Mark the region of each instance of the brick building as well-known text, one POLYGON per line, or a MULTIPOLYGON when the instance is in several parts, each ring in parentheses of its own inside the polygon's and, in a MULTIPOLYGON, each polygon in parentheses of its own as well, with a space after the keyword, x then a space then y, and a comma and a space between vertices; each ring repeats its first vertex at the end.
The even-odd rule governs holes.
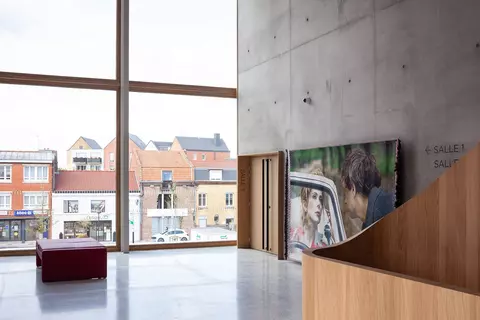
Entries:
POLYGON ((171 150, 183 150, 191 162, 195 165, 200 162, 207 161, 225 161, 226 159, 230 159, 230 151, 225 142, 220 136, 220 134, 216 133, 213 138, 182 137, 176 136, 172 144, 171 150))
POLYGON ((187 231, 193 226, 193 216, 195 208, 195 188, 193 185, 194 168, 183 151, 153 151, 135 150, 131 163, 131 169, 136 172, 136 176, 140 182, 142 193, 141 201, 142 223, 142 240, 150 240, 153 234, 160 233, 166 230, 167 228, 172 229, 181 228, 187 231))
MULTIPOLYGON (((104 163, 104 171, 115 171, 116 153, 116 137, 104 148, 104 155, 103 159, 104 163)), ((129 149, 130 165, 133 155, 136 150, 143 150, 146 148, 146 144, 137 136, 133 134, 129 134, 129 149)))
POLYGON ((55 181, 55 173, 57 169, 57 152, 50 150, 42 150, 40 151, 0 151, 0 241, 31 241, 40 238, 51 237, 51 214, 52 192, 55 181))

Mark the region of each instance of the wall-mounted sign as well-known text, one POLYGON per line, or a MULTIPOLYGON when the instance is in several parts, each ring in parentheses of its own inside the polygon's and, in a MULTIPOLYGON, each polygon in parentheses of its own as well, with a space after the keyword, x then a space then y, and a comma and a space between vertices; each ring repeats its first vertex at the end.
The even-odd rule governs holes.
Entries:
POLYGON ((34 216, 34 211, 32 210, 15 210, 14 212, 14 216, 34 216))
POLYGON ((88 220, 107 220, 109 219, 109 215, 107 214, 102 214, 98 215, 89 215, 85 218, 88 220))
POLYGON ((3 216, 8 215, 8 211, 0 211, 0 216, 3 216))
POLYGON ((432 157, 438 157, 435 159, 431 160, 431 167, 438 169, 449 168, 455 163, 459 161, 459 158, 466 152, 465 144, 436 144, 432 145, 427 145, 425 148, 426 155, 432 157))

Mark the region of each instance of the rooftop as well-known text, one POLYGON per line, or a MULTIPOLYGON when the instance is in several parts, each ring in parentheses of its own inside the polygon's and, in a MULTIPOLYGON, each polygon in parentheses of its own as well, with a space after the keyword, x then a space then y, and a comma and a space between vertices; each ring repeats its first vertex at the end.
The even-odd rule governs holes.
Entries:
POLYGON ((4 162, 31 163, 52 163, 56 157, 56 151, 50 150, 41 150, 39 151, 0 151, 0 162, 4 162))
POLYGON ((141 149, 144 150, 146 146, 146 144, 137 136, 133 134, 129 134, 129 138, 141 149))
POLYGON ((194 167, 200 169, 236 169, 237 167, 237 160, 235 159, 230 159, 232 160, 216 161, 197 161, 194 163, 194 167))
MULTIPOLYGON (((116 180, 115 171, 60 171, 56 176, 54 192, 65 191, 116 191, 116 180)), ((129 191, 139 191, 139 186, 134 172, 129 172, 129 191)))
POLYGON ((158 150, 159 149, 167 148, 171 147, 172 143, 172 142, 155 141, 152 141, 152 142, 158 150))
POLYGON ((136 152, 139 160, 142 167, 159 168, 189 168, 190 165, 184 156, 181 151, 155 151, 137 150, 136 152))
POLYGON ((80 138, 84 140, 91 149, 102 149, 102 147, 93 139, 88 138, 81 136, 80 138))
POLYGON ((179 143, 184 150, 193 151, 203 151, 224 152, 228 152, 230 151, 227 146, 224 140, 220 138, 220 134, 215 134, 213 138, 188 137, 177 136, 176 138, 179 143))

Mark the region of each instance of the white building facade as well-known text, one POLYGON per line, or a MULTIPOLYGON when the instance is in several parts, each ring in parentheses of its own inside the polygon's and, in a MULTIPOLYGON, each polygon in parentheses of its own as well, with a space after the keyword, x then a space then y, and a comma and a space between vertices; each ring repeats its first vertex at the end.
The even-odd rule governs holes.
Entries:
MULTIPOLYGON (((116 209, 115 192, 87 191, 54 191, 52 197, 52 239, 90 237, 106 243, 115 241, 116 231, 116 222, 115 215, 116 209)), ((129 200, 130 238, 130 242, 139 242, 141 235, 140 233, 141 229, 140 192, 132 192, 131 190, 129 200)))

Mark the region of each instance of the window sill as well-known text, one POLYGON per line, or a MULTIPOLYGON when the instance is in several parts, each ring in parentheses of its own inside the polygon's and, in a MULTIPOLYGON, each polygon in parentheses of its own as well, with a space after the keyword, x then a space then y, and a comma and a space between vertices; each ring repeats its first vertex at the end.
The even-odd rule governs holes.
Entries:
POLYGON ((0 183, 7 184, 11 184, 12 182, 12 180, 0 180, 0 183))
POLYGON ((23 180, 23 183, 31 183, 33 184, 38 183, 36 184, 41 183, 49 183, 49 181, 47 180, 23 180))

